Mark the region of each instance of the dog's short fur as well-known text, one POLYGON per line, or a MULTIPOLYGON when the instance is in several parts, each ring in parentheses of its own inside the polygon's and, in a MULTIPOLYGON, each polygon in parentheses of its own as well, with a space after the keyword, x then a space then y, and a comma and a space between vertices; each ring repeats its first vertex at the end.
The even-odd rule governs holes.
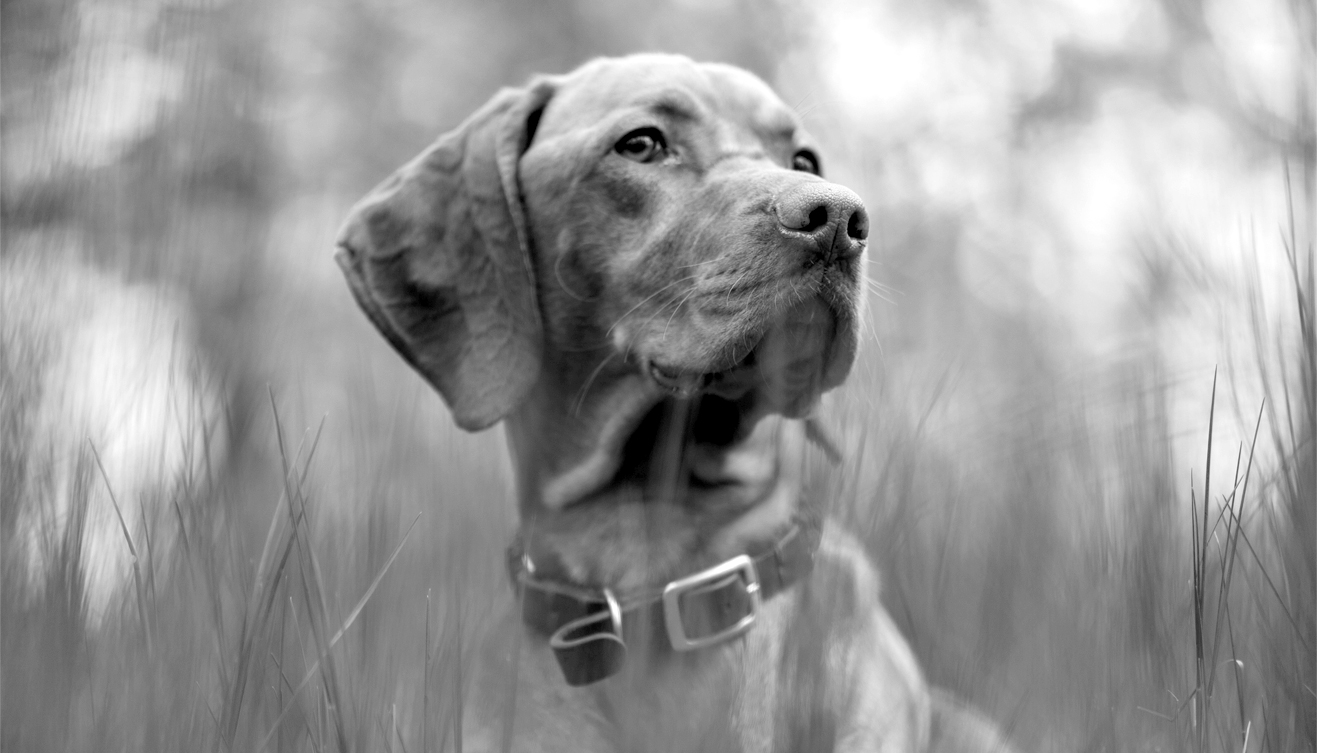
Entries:
MULTIPOLYGON (((798 120, 760 80, 740 69, 671 56, 645 55, 594 61, 565 76, 537 78, 524 89, 507 89, 358 203, 342 232, 339 259, 355 296, 375 325, 444 398, 461 428, 478 431, 502 420, 515 464, 524 546, 540 578, 620 593, 643 592, 772 541, 799 516, 818 512, 801 493, 806 423, 823 392, 842 383, 855 356, 862 310, 863 255, 869 220, 859 196, 820 177, 818 159, 798 120)), ((543 637, 530 632, 518 662, 513 751, 824 750, 922 751, 947 742, 950 749, 989 750, 1004 743, 989 724, 932 698, 910 650, 879 603, 877 575, 851 537, 826 527, 811 576, 764 603, 757 624, 741 638, 682 654, 657 640, 630 645, 622 673, 583 688, 567 687, 543 637)), ((496 724, 471 734, 468 746, 501 744, 496 724)))

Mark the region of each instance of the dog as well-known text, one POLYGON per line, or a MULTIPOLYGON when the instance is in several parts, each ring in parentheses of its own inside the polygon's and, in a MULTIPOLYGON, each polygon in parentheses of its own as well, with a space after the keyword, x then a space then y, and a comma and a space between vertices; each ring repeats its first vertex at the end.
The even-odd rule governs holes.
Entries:
POLYGON ((536 77, 525 87, 505 90, 357 203, 341 231, 336 258, 359 305, 388 341, 441 394, 459 427, 474 432, 502 422, 514 469, 521 528, 508 553, 512 617, 524 623, 525 647, 509 668, 517 684, 510 722, 493 702, 474 702, 467 748, 549 751, 862 751, 1007 750, 1007 741, 987 720, 927 687, 912 651, 879 603, 879 578, 855 540, 822 520, 822 506, 805 489, 802 457, 818 426, 812 417, 822 394, 844 382, 858 348, 869 215, 857 194, 823 178, 818 152, 796 117, 760 79, 738 68, 663 54, 594 60, 566 75, 536 77))

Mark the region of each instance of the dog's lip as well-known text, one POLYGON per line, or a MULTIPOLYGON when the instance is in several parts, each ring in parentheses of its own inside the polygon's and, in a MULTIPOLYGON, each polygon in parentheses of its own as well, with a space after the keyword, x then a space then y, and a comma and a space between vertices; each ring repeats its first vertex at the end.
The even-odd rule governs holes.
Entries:
MULTIPOLYGON (((837 345, 837 332, 845 315, 820 290, 817 298, 807 298, 757 325, 755 329, 736 338, 736 347, 724 346, 718 356, 709 360, 697 359, 690 362, 667 358, 660 347, 639 359, 640 373, 663 394, 680 399, 691 399, 704 393, 735 400, 749 392, 764 387, 766 381, 773 382, 787 393, 799 393, 786 402, 813 402, 803 393, 822 392, 833 386, 826 377, 813 384, 803 383, 803 373, 798 369, 785 369, 782 379, 766 379, 774 364, 763 363, 762 352, 771 339, 781 343, 781 337, 792 325, 792 312, 804 306, 813 306, 817 313, 827 313, 829 332, 821 349, 814 354, 827 372, 834 359, 834 350, 837 345)), ((790 345, 784 352, 779 345, 771 359, 779 368, 785 364, 782 358, 792 359, 797 353, 790 345)), ((778 410, 787 407, 772 401, 778 410)), ((786 410, 794 415, 799 410, 786 410)))
POLYGON ((644 359, 643 371, 652 383, 670 396, 680 399, 690 399, 702 393, 722 394, 735 389, 737 383, 743 380, 736 377, 754 364, 758 341, 735 361, 726 364, 724 368, 718 368, 719 364, 715 364, 713 368, 686 368, 666 362, 654 357, 644 359))
POLYGON ((684 370, 668 365, 663 364, 656 360, 649 360, 647 371, 649 376, 657 386, 678 398, 685 399, 693 397, 705 388, 714 379, 714 374, 684 370))

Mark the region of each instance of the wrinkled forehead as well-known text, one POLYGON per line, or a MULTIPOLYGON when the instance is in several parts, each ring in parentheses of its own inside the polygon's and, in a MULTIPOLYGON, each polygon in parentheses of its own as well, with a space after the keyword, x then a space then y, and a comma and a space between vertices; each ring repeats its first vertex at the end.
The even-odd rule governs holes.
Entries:
POLYGON ((694 62, 682 57, 661 55, 640 55, 621 59, 604 59, 593 61, 560 79, 558 90, 546 108, 538 127, 538 134, 552 135, 596 125, 626 111, 648 111, 656 116, 699 122, 720 122, 738 125, 747 130, 765 136, 791 136, 798 128, 798 118, 761 79, 746 71, 729 65, 694 62))

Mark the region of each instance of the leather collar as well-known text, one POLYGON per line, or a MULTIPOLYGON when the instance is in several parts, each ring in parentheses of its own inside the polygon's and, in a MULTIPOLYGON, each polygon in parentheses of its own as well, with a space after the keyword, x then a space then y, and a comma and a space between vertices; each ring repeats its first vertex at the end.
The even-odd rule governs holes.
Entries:
POLYGON ((762 602, 782 592, 811 572, 820 537, 819 527, 795 519, 781 536, 764 546, 658 587, 623 593, 608 589, 539 578, 519 536, 508 550, 508 568, 521 605, 522 619, 536 633, 546 636, 569 686, 589 685, 618 673, 625 662, 628 640, 637 645, 664 644, 648 638, 666 636, 669 648, 682 653, 722 643, 745 633, 753 626, 762 602))

